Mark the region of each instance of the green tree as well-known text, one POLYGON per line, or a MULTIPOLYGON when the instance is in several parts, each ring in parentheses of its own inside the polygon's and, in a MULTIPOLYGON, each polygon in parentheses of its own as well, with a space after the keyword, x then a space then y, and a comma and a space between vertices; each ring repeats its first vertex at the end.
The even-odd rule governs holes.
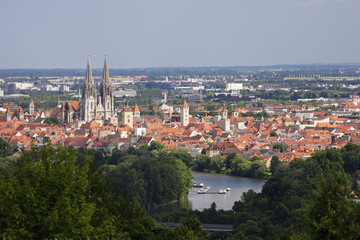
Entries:
POLYGON ((47 117, 44 119, 44 123, 50 124, 51 125, 55 125, 59 123, 59 121, 57 117, 47 117))
POLYGON ((277 136, 277 133, 275 132, 271 132, 270 135, 272 137, 277 136))
POLYGON ((197 219, 195 218, 191 218, 186 220, 182 223, 182 225, 178 230, 179 238, 177 239, 183 239, 200 240, 204 240, 208 239, 208 232, 203 230, 201 222, 197 219))
POLYGON ((277 149, 281 152, 285 152, 288 146, 284 144, 276 143, 278 144, 274 144, 273 149, 277 149))
POLYGON ((307 225, 309 229, 309 233, 312 239, 359 239, 360 235, 358 212, 355 211, 355 203, 347 199, 349 192, 347 185, 346 177, 343 171, 338 172, 332 168, 326 176, 319 175, 319 179, 317 181, 317 188, 313 193, 312 199, 306 207, 306 212, 305 217, 307 225))
POLYGON ((212 158, 206 155, 202 154, 196 156, 193 169, 196 171, 201 171, 208 170, 210 166, 211 159, 212 158))
POLYGON ((220 173, 222 169, 224 166, 224 162, 225 158, 223 156, 217 155, 219 156, 216 156, 212 158, 211 157, 210 166, 210 170, 214 171, 218 173, 220 173))
POLYGON ((4 157, 12 155, 11 154, 11 145, 2 138, 0 138, 0 157, 4 157))
POLYGON ((271 162, 270 169, 271 174, 274 175, 278 167, 281 163, 281 161, 280 161, 278 156, 272 156, 271 162))
POLYGON ((146 215, 137 203, 115 195, 110 192, 109 185, 104 177, 92 163, 92 158, 86 158, 82 163, 75 165, 77 151, 69 151, 63 147, 56 149, 47 145, 40 149, 35 147, 29 152, 24 151, 18 161, 12 166, 11 170, 0 175, 0 229, 1 237, 16 239, 75 238, 82 239, 91 237, 96 238, 117 238, 122 239, 135 236, 140 236, 144 238, 151 233, 153 222, 147 219, 146 215))
POLYGON ((150 151, 163 149, 164 147, 164 145, 160 142, 156 141, 152 141, 150 144, 150 148, 149 149, 150 151))

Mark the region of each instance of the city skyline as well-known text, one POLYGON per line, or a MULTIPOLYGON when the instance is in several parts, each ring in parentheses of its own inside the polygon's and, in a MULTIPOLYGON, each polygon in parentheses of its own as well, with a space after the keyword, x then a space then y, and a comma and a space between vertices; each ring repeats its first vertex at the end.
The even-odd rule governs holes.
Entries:
POLYGON ((357 29, 357 24, 360 20, 360 2, 353 0, 300 0, 268 2, 264 0, 255 2, 251 1, 240 2, 235 0, 221 1, 209 0, 172 2, 163 0, 157 0, 149 2, 140 0, 132 2, 110 0, 105 2, 89 1, 63 1, 49 2, 41 0, 34 2, 21 1, 0 3, 0 27, 2 34, 0 41, 0 69, 20 68, 83 68, 86 57, 90 53, 94 68, 101 68, 103 55, 107 54, 112 63, 112 68, 182 67, 231 66, 264 66, 281 64, 346 63, 360 62, 360 49, 358 45, 360 33, 357 29))

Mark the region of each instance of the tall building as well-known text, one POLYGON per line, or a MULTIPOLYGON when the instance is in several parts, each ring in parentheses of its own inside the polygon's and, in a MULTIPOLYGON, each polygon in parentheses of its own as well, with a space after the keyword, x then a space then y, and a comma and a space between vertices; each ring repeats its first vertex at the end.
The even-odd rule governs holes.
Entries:
POLYGON ((180 120, 181 126, 187 126, 189 123, 189 106, 186 101, 185 99, 184 102, 181 108, 180 113, 180 120))
POLYGON ((224 107, 221 113, 221 118, 223 119, 227 119, 228 115, 227 117, 228 113, 228 112, 226 108, 224 107))
POLYGON ((24 122, 24 112, 22 108, 23 107, 20 107, 19 112, 19 121, 24 122))
POLYGON ((6 115, 6 122, 10 122, 12 119, 12 114, 9 108, 7 108, 6 115))
POLYGON ((134 117, 140 118, 141 117, 141 113, 139 108, 137 104, 135 104, 133 112, 134 117))
POLYGON ((90 58, 88 55, 88 59, 86 72, 86 76, 83 87, 82 92, 82 97, 80 107, 80 116, 81 120, 83 120, 87 122, 92 121, 96 115, 97 99, 96 86, 95 86, 92 74, 90 63, 90 58))
POLYGON ((226 118, 222 118, 220 122, 220 126, 223 131, 230 131, 230 119, 226 118))
POLYGON ((104 109, 104 119, 107 119, 114 116, 114 99, 112 87, 109 77, 108 67, 107 62, 107 57, 105 56, 103 73, 101 85, 100 83, 100 100, 104 109))
POLYGON ((63 105, 60 110, 60 117, 61 121, 66 123, 71 122, 76 118, 87 122, 91 122, 95 117, 100 117, 101 120, 108 120, 114 116, 114 99, 112 85, 110 81, 106 55, 105 57, 104 66, 102 79, 99 90, 100 93, 98 97, 96 86, 92 74, 90 62, 90 57, 88 57, 87 64, 86 73, 86 77, 83 86, 81 98, 81 102, 75 101, 69 101, 64 104, 63 105))
POLYGON ((29 115, 33 116, 34 114, 34 103, 33 99, 31 99, 29 105, 29 115))
POLYGON ((122 124, 125 125, 129 125, 132 129, 133 127, 133 110, 128 106, 126 106, 124 110, 122 112, 122 124))

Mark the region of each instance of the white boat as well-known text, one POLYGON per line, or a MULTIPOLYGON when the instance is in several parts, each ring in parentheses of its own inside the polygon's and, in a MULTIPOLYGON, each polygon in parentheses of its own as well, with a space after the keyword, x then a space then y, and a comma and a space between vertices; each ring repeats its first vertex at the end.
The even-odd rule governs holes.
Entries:
POLYGON ((231 188, 226 188, 226 191, 231 191, 231 188))
POLYGON ((226 189, 221 189, 220 191, 219 189, 219 194, 226 194, 226 189))
POLYGON ((196 192, 199 194, 204 194, 205 192, 203 188, 202 188, 198 191, 196 192))
POLYGON ((199 184, 195 183, 193 183, 193 187, 196 188, 201 188, 205 185, 201 182, 199 184))

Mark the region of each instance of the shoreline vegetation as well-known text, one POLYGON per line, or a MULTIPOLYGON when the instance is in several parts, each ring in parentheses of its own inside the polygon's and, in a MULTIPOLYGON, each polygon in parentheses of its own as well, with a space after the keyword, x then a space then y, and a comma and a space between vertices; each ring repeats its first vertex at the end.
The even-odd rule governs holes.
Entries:
MULTIPOLYGON (((0 237, 6 239, 46 239, 50 238, 65 239, 82 239, 87 238, 106 239, 187 239, 195 237, 199 239, 207 239, 207 232, 203 231, 201 223, 196 219, 187 219, 180 228, 173 229, 157 226, 155 220, 146 213, 144 207, 154 204, 159 204, 179 199, 187 194, 188 188, 192 185, 190 169, 181 161, 172 155, 171 150, 165 149, 153 144, 149 146, 144 146, 130 152, 117 151, 110 156, 118 165, 101 164, 101 156, 98 151, 60 147, 55 148, 50 145, 46 145, 40 148, 33 146, 30 151, 22 151, 18 157, 9 157, 10 153, 6 151, 1 151, 0 162, 0 237)), ((1 142, 6 149, 7 143, 1 142)))
MULTIPOLYGON (((210 157, 204 154, 198 155, 194 158, 192 168, 193 171, 214 173, 223 174, 234 176, 250 178, 267 179, 270 175, 270 171, 266 169, 265 163, 258 158, 259 157, 254 157, 250 159, 245 159, 238 156, 234 153, 232 153, 227 156, 220 156, 210 157)), ((275 155, 273 158, 279 160, 275 155)))
POLYGON ((256 159, 245 160, 232 154, 226 157, 218 156, 210 159, 205 155, 200 155, 194 158, 182 150, 168 149, 158 142, 124 151, 116 150, 110 154, 100 151, 60 147, 56 148, 46 145, 40 148, 33 146, 30 151, 23 151, 16 157, 10 155, 8 143, 1 139, 0 172, 0 237, 13 239, 36 238, 83 238, 92 237, 98 239, 271 239, 345 239, 359 239, 360 204, 349 199, 359 199, 360 163, 360 145, 348 144, 342 149, 330 148, 317 152, 306 160, 296 159, 287 164, 273 157, 269 171, 256 159), (192 186, 191 167, 200 167, 204 170, 248 176, 260 176, 268 178, 259 194, 251 190, 242 195, 234 204, 232 210, 216 210, 216 203, 202 211, 183 209, 169 214, 155 215, 155 219, 149 216, 144 209, 184 198, 192 186), (202 229, 201 223, 233 224, 234 233, 215 233, 210 235, 202 229), (156 226, 155 220, 161 221, 183 222, 183 227, 173 229, 156 226))
POLYGON ((187 209, 181 209, 169 214, 159 214, 154 216, 157 221, 164 221, 177 222, 190 217, 199 219, 202 223, 221 224, 233 224, 234 233, 218 233, 210 239, 306 239, 360 239, 360 231, 358 227, 360 223, 359 213, 360 209, 360 203, 352 199, 359 199, 360 165, 360 145, 347 144, 343 149, 330 148, 317 152, 306 160, 296 159, 287 164, 273 159, 270 170, 272 174, 264 185, 260 194, 250 190, 242 195, 240 199, 234 203, 232 210, 217 210, 215 203, 202 211, 187 209))

